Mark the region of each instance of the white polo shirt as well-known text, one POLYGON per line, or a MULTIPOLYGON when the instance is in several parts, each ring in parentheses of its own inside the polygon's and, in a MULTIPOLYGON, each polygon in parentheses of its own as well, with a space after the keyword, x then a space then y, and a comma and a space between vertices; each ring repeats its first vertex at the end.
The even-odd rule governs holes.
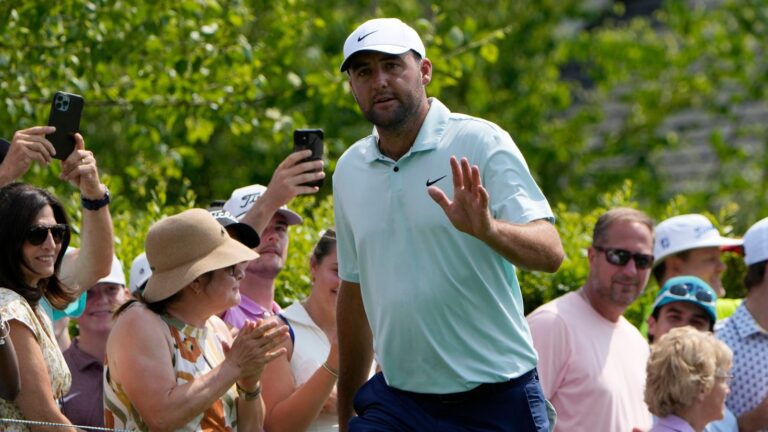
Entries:
POLYGON ((483 383, 500 382, 519 376, 535 367, 537 359, 523 311, 523 304, 514 266, 480 240, 457 230, 427 193, 427 183, 433 183, 453 198, 452 176, 449 163, 450 156, 464 157, 479 167, 483 183, 491 197, 491 211, 494 218, 520 224, 539 219, 554 220, 550 207, 531 176, 522 155, 507 132, 490 122, 460 114, 452 114, 438 99, 430 98, 431 108, 410 151, 396 162, 380 153, 375 135, 364 138, 349 148, 339 160, 333 178, 335 219, 340 278, 360 284, 364 305, 373 335, 376 357, 390 386, 414 392, 443 394, 464 391, 483 383))

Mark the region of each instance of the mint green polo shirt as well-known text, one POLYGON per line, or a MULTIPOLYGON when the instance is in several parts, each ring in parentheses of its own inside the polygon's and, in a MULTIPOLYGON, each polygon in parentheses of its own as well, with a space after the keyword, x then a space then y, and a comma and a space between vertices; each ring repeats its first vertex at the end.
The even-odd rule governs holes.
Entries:
POLYGON ((451 112, 436 99, 431 98, 431 108, 410 151, 396 162, 380 153, 375 134, 360 140, 347 150, 339 160, 333 178, 335 220, 340 276, 343 280, 360 284, 364 306, 373 335, 376 358, 389 385, 399 389, 423 393, 451 393, 469 390, 483 383, 501 382, 521 375, 536 367, 537 358, 524 315, 522 298, 514 266, 481 241, 454 228, 440 207, 427 194, 427 183, 433 183, 453 199, 452 176, 449 161, 451 156, 464 157, 479 167, 483 183, 491 197, 490 208, 494 218, 521 225, 539 219, 554 220, 550 207, 531 175, 522 155, 507 132, 491 122, 451 112))

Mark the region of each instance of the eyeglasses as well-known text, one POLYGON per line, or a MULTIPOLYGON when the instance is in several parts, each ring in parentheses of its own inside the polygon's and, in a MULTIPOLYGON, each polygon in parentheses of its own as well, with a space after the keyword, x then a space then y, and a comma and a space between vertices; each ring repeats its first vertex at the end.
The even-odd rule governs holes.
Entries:
POLYGON ((605 253, 606 260, 611 264, 617 266, 624 266, 629 262, 630 258, 634 260, 637 269, 647 269, 651 267, 654 261, 654 255, 635 253, 622 249, 606 248, 598 246, 592 246, 596 250, 605 253))
POLYGON ((48 237, 49 231, 56 245, 61 244, 66 235, 68 235, 70 228, 67 224, 58 224, 50 226, 39 225, 31 227, 27 233, 26 239, 31 245, 38 246, 44 243, 48 237))
POLYGON ((715 297, 704 288, 696 284, 690 283, 682 283, 671 286, 662 297, 674 297, 684 299, 694 299, 699 302, 712 305, 715 305, 715 297))
POLYGON ((722 379, 729 386, 735 376, 731 374, 723 372, 719 370, 715 373, 715 378, 722 379))
POLYGON ((233 265, 226 268, 227 275, 237 280, 241 280, 244 276, 244 272, 240 271, 237 270, 237 265, 233 265))

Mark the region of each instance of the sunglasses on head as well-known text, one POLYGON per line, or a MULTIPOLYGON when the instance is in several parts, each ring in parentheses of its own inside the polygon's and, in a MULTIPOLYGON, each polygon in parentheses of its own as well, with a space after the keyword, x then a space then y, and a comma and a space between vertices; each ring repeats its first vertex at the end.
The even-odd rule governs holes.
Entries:
POLYGON ((69 232, 69 226, 65 224, 55 224, 57 225, 47 226, 39 225, 31 227, 27 233, 26 239, 31 245, 38 246, 45 242, 50 232, 55 244, 61 244, 64 238, 69 232))
POLYGON ((611 264, 618 266, 623 266, 627 264, 631 258, 634 260, 637 269, 648 269, 653 265, 654 259, 654 255, 635 253, 622 249, 606 248, 597 246, 593 246, 594 249, 605 254, 606 260, 611 264))
POLYGON ((682 283, 671 286, 665 294, 665 296, 672 297, 694 299, 702 303, 713 304, 715 303, 715 299, 713 295, 697 284, 689 283, 682 283))

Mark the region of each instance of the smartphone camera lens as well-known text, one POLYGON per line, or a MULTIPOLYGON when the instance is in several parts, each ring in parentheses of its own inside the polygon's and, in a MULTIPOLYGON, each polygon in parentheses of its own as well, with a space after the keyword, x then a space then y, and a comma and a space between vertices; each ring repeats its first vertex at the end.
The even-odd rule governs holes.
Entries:
POLYGON ((68 109, 70 101, 69 102, 69 97, 65 95, 58 95, 55 100, 55 106, 57 110, 64 112, 66 112, 68 109))

